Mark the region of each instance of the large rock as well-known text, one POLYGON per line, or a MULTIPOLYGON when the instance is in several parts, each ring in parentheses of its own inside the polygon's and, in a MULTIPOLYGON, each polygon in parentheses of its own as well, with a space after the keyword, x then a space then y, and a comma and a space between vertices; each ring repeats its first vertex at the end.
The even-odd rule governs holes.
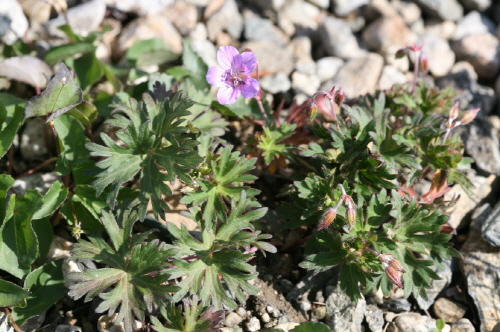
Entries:
POLYGON ((488 209, 481 208, 478 212, 473 214, 468 239, 462 247, 461 252, 463 255, 463 259, 461 267, 466 280, 468 292, 476 305, 479 317, 481 332, 488 332, 493 331, 500 326, 500 319, 498 315, 498 303, 500 303, 500 248, 492 246, 481 238, 481 225, 485 220, 488 215, 488 209))
POLYGON ((458 60, 463 60, 471 63, 480 78, 491 79, 496 77, 499 71, 500 65, 500 42, 495 35, 488 33, 481 33, 477 34, 470 34, 456 41, 451 45, 456 55, 458 60))
POLYGON ((369 48, 371 50, 382 54, 395 53, 399 49, 405 47, 410 43, 411 37, 410 31, 409 29, 401 17, 397 16, 391 16, 387 17, 382 17, 374 21, 364 29, 362 36, 363 40, 369 48))
POLYGON ((486 16, 482 14, 477 11, 472 11, 462 18, 457 24, 455 33, 453 37, 454 40, 458 40, 468 35, 473 34, 481 34, 486 33, 495 34, 495 23, 486 16))
POLYGON ((68 9, 65 15, 59 14, 55 19, 51 20, 47 23, 47 26, 49 33, 55 36, 64 36, 66 35, 57 28, 65 24, 69 24, 76 33, 85 36, 94 31, 99 27, 103 20, 106 12, 106 4, 100 0, 93 0, 88 2, 87 2, 68 9), (68 21, 65 21, 67 17, 68 21))
POLYGON ((228 0, 223 2, 223 5, 214 13, 209 17, 206 24, 208 32, 208 36, 210 40, 215 41, 221 32, 226 31, 234 40, 238 40, 241 36, 243 29, 243 18, 239 11, 237 3, 233 0, 228 0))
POLYGON ((280 73, 288 76, 294 68, 293 55, 287 47, 281 46, 269 40, 263 40, 259 41, 250 41, 242 44, 241 49, 250 49, 256 55, 259 65, 259 71, 262 75, 280 73))
POLYGON ((361 95, 375 92, 383 69, 384 61, 381 55, 374 53, 367 53, 366 55, 349 60, 338 72, 334 78, 323 85, 324 89, 328 91, 332 86, 336 85, 340 86, 345 93, 347 98, 350 99, 356 98, 361 95))
POLYGON ((422 38, 423 45, 424 44, 422 52, 428 59, 429 69, 430 73, 436 77, 440 77, 446 75, 452 68, 455 62, 455 55, 451 48, 446 40, 437 37, 432 35, 427 35, 422 38))
POLYGON ((328 55, 339 57, 345 59, 357 57, 364 52, 359 48, 358 41, 348 25, 343 20, 332 17, 327 17, 322 23, 319 29, 319 31, 323 45, 328 55))
POLYGON ((457 0, 438 0, 440 1, 432 0, 416 0, 417 4, 428 14, 443 20, 447 20, 456 21, 460 19, 463 15, 463 9, 457 0))
POLYGON ((28 29, 28 21, 26 17, 23 12, 21 5, 15 0, 2 0, 0 8, 0 40, 4 43, 10 45, 14 43, 17 39, 23 38, 28 29))
POLYGON ((357 303, 353 303, 343 291, 338 292, 334 292, 329 295, 326 302, 326 324, 334 331, 362 332, 362 323, 366 309, 366 302, 364 298, 359 299, 357 303))

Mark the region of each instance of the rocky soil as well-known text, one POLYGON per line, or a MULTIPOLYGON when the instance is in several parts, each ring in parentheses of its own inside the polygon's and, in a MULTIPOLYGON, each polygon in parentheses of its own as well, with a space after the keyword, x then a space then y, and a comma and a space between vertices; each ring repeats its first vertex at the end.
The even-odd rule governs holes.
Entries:
MULTIPOLYGON (((349 99, 412 80, 413 64, 405 57, 397 60, 394 53, 402 47, 423 43, 423 51, 429 62, 429 81, 440 87, 452 86, 460 90, 461 109, 481 107, 478 118, 461 132, 466 146, 466 153, 474 158, 476 174, 471 179, 475 186, 476 197, 470 198, 455 186, 448 197, 461 196, 451 214, 450 224, 458 230, 453 240, 464 258, 450 260, 435 270, 443 279, 434 283, 428 299, 404 299, 402 292, 396 291, 387 299, 377 292, 354 304, 335 288, 336 270, 314 276, 299 268, 306 229, 284 230, 284 221, 271 211, 265 224, 279 249, 279 254, 259 258, 255 263, 260 273, 255 283, 261 290, 258 296, 253 296, 236 311, 226 313, 224 332, 236 328, 254 332, 273 325, 287 331, 298 323, 309 320, 325 322, 334 331, 420 331, 433 331, 436 319, 443 318, 447 324, 443 331, 500 331, 500 203, 499 199, 500 151, 498 139, 500 132, 500 115, 497 97, 500 93, 500 2, 489 0, 307 0, 147 0, 101 0, 81 1, 69 0, 68 20, 75 30, 84 35, 106 25, 113 27, 104 36, 98 50, 98 57, 108 62, 119 62, 128 48, 139 39, 161 38, 175 53, 182 53, 182 39, 187 38, 209 66, 216 65, 215 52, 220 45, 232 45, 240 49, 249 48, 257 55, 262 75, 261 84, 270 99, 302 102, 319 90, 329 90, 334 85, 340 85, 349 99)), ((66 23, 63 17, 54 17, 48 4, 38 0, 1 0, 0 5, 0 36, 3 43, 12 44, 18 37, 30 40, 40 52, 64 42, 56 26, 66 23)), ((24 331, 108 331, 104 320, 92 313, 93 303, 83 305, 66 299, 57 308, 24 327, 24 331), (98 327, 91 323, 99 319, 98 327)), ((17 143, 25 164, 46 159, 49 153, 44 142, 40 121, 29 121, 17 143)), ((16 181, 17 188, 38 188, 45 191, 56 178, 54 174, 39 172, 16 181)), ((257 185, 265 192, 272 181, 264 176, 257 185)), ((61 241, 60 250, 66 253, 68 243, 61 241)), ((159 68, 148 68, 152 73, 159 68)))

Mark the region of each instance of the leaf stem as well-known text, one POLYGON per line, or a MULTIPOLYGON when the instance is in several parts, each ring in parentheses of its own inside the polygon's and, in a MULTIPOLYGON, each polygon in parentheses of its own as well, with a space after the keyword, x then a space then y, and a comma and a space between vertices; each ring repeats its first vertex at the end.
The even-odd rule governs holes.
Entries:
POLYGON ((18 332, 23 332, 25 331, 21 330, 13 318, 11 314, 9 309, 6 307, 2 307, 3 311, 5 312, 9 319, 14 329, 18 332))
POLYGON ((41 164, 32 169, 31 169, 20 175, 14 178, 16 180, 28 175, 32 174, 41 168, 53 162, 57 161, 57 158, 59 157, 52 157, 50 158, 41 164))

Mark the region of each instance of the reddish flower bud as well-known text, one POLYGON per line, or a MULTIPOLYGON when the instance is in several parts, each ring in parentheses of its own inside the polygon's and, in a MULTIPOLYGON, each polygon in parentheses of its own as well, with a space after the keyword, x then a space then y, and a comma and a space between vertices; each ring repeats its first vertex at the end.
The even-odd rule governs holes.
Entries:
POLYGON ((419 64, 420 68, 423 73, 427 73, 429 69, 429 61, 427 57, 428 56, 423 55, 420 57, 419 64))
POLYGON ((319 231, 329 226, 329 224, 331 224, 335 218, 337 214, 337 209, 335 208, 329 208, 329 209, 325 211, 321 218, 320 223, 318 226, 317 231, 319 231))
POLYGON ((389 266, 392 266, 395 270, 399 272, 406 273, 406 272, 398 261, 394 259, 392 259, 388 262, 389 266))
POLYGON ((459 107, 459 103, 457 100, 452 107, 450 109, 449 114, 449 118, 450 120, 454 120, 458 117, 459 107))
POLYGON ((401 276, 398 272, 393 266, 389 265, 385 268, 385 272, 390 281, 395 285, 402 289, 403 289, 402 280, 401 281, 401 276))
POLYGON ((480 109, 481 108, 477 108, 466 111, 465 114, 458 120, 464 125, 465 125, 473 121, 480 109))

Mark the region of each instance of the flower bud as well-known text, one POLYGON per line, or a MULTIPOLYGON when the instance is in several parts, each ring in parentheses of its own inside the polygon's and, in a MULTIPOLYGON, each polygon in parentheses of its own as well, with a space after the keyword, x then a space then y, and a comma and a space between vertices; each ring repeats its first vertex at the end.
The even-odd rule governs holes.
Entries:
POLYGON ((405 48, 399 49, 395 54, 396 59, 402 58, 408 54, 408 49, 406 46, 405 48))
POLYGON ((318 109, 318 107, 316 103, 312 102, 313 103, 310 103, 306 111, 309 119, 312 120, 316 117, 318 109))
POLYGON ((389 266, 392 266, 395 270, 399 272, 406 273, 406 272, 398 261, 394 259, 392 259, 388 262, 389 266))
POLYGON ((398 272, 393 266, 389 265, 385 268, 385 272, 390 281, 395 285, 402 289, 403 289, 402 281, 401 280, 401 276, 398 272))
POLYGON ((466 111, 465 114, 458 120, 462 123, 461 124, 465 125, 473 121, 480 109, 481 108, 476 108, 466 111))
POLYGON ((356 214, 355 209, 351 206, 349 206, 347 210, 347 218, 350 225, 353 225, 355 223, 356 219, 356 214))
POLYGON ((459 107, 459 103, 457 100, 452 107, 450 109, 449 114, 449 118, 450 120, 454 120, 458 117, 459 107))
POLYGON ((423 73, 427 73, 429 69, 429 61, 427 56, 423 55, 422 55, 419 60, 419 64, 420 68, 423 73))
POLYGON ((344 91, 339 89, 339 90, 335 96, 334 99, 335 103, 340 107, 344 102, 345 98, 345 94, 344 91))
POLYGON ((320 220, 320 224, 318 226, 317 231, 319 231, 329 226, 329 224, 331 224, 335 218, 337 214, 337 209, 335 208, 329 208, 329 209, 325 211, 320 220))

